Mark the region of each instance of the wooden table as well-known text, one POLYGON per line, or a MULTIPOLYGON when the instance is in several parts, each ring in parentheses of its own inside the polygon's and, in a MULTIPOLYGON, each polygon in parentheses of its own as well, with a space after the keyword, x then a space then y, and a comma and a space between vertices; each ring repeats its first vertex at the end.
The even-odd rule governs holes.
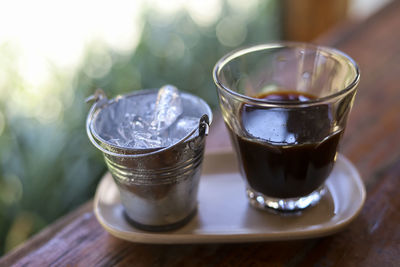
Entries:
MULTIPOLYGON (((131 243, 114 238, 99 225, 92 211, 92 202, 87 203, 77 210, 48 227, 23 245, 2 258, 0 262, 1 266, 84 266, 264 266, 400 266, 400 98, 400 1, 396 1, 362 24, 354 27, 345 27, 328 36, 328 44, 349 53, 359 64, 361 69, 361 80, 359 90, 342 145, 342 151, 358 168, 367 188, 367 199, 363 210, 357 219, 343 231, 335 235, 322 238, 296 241, 231 244, 189 245, 147 245, 131 243)), ((229 146, 222 123, 217 122, 212 129, 208 144, 208 150, 229 146)))

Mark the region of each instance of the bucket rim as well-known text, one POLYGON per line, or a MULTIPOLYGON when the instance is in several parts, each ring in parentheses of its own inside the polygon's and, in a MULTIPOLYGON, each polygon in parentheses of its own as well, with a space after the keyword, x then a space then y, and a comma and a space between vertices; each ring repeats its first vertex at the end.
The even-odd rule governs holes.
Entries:
POLYGON ((213 118, 213 113, 207 102, 200 97, 184 91, 179 92, 181 96, 185 95, 198 100, 205 109, 206 114, 203 114, 199 120, 199 127, 195 128, 178 141, 166 147, 137 149, 124 147, 112 144, 102 138, 94 131, 93 126, 94 117, 105 107, 115 103, 122 98, 128 98, 137 95, 158 93, 158 89, 143 89, 140 90, 117 96, 111 99, 106 98, 103 91, 103 99, 96 99, 96 102, 92 106, 88 114, 86 121, 86 129, 89 139, 93 145, 104 153, 116 157, 127 157, 131 158, 147 156, 165 151, 173 148, 189 139, 198 131, 200 136, 200 130, 205 127, 205 135, 208 135, 208 129, 212 122, 213 118), (115 151, 125 151, 128 153, 120 153, 115 151), (99 144, 98 141, 106 145, 106 147, 99 144))

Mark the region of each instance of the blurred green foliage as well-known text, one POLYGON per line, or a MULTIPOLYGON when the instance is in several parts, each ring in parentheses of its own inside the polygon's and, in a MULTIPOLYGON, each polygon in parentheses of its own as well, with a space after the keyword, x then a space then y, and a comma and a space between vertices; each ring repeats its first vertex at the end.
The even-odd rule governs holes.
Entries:
POLYGON ((149 7, 143 15, 143 32, 138 45, 134 51, 128 54, 122 54, 101 43, 94 41, 79 68, 74 71, 72 77, 65 74, 66 70, 54 67, 51 80, 46 83, 44 90, 45 95, 39 99, 22 83, 16 67, 17 51, 10 45, 0 46, 0 60, 5 67, 5 76, 0 84, 0 148, 0 254, 8 251, 48 224, 92 197, 99 179, 106 170, 101 154, 90 144, 87 138, 84 125, 89 106, 83 100, 100 87, 111 97, 144 88, 158 88, 166 83, 176 85, 179 89, 193 93, 205 99, 213 108, 217 108, 217 98, 211 75, 212 69, 217 60, 227 52, 237 47, 279 39, 280 33, 279 2, 275 0, 257 1, 257 6, 251 10, 239 11, 224 1, 220 17, 209 26, 198 26, 186 12, 180 12, 166 22, 161 20, 156 11, 149 7), (62 107, 62 112, 58 119, 49 121, 32 118, 22 111, 24 106, 31 107, 43 110, 42 114, 45 118, 62 107), (23 105, 16 105, 22 101, 23 105))

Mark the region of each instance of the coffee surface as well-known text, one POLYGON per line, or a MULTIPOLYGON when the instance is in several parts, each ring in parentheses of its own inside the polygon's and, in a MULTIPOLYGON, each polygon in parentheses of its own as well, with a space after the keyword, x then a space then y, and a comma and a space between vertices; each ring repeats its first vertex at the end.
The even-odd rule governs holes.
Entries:
MULTIPOLYGON (((334 163, 338 144, 342 133, 341 129, 331 134, 332 117, 328 105, 321 105, 291 108, 265 107, 243 104, 239 113, 240 127, 244 130, 239 135, 230 130, 232 140, 237 149, 242 173, 246 178, 249 186, 254 190, 270 197, 283 198, 290 198, 308 195, 322 185, 332 170, 334 163)), ((290 102, 295 101, 307 101, 315 98, 314 96, 297 92, 288 91, 263 94, 255 97, 261 99, 290 102)))

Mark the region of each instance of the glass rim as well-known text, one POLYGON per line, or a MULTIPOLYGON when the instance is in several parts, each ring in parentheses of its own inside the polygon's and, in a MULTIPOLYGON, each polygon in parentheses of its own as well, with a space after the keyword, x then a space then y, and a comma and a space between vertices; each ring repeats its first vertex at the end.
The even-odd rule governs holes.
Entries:
POLYGON ((266 43, 239 48, 228 53, 218 60, 213 69, 213 79, 215 84, 219 90, 222 90, 228 93, 234 97, 246 101, 244 102, 252 103, 263 106, 306 106, 317 105, 328 102, 339 97, 344 96, 353 91, 359 83, 360 77, 360 72, 358 64, 347 54, 337 49, 331 47, 316 45, 311 43, 299 42, 287 42, 283 41, 279 42, 266 43), (234 59, 244 55, 259 51, 277 48, 285 48, 283 47, 291 48, 298 47, 296 48, 306 47, 314 49, 315 51, 320 50, 332 54, 337 55, 349 62, 355 73, 355 76, 350 84, 336 92, 316 99, 309 99, 305 101, 292 101, 272 100, 260 99, 244 95, 236 92, 230 89, 221 82, 219 78, 219 75, 224 66, 234 59))

